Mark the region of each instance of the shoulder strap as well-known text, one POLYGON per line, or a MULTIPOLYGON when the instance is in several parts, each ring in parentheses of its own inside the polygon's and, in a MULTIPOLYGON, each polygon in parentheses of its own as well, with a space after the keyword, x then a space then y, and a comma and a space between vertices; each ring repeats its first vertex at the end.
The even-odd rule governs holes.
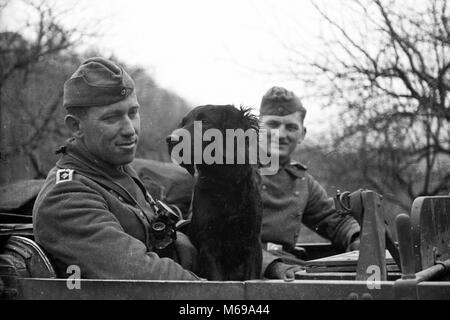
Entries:
POLYGON ((293 166, 300 170, 307 170, 307 165, 306 167, 303 163, 296 161, 291 161, 290 166, 293 166))
POLYGON ((296 162, 291 162, 285 169, 288 173, 297 178, 303 179, 305 177, 306 167, 300 163, 296 162))

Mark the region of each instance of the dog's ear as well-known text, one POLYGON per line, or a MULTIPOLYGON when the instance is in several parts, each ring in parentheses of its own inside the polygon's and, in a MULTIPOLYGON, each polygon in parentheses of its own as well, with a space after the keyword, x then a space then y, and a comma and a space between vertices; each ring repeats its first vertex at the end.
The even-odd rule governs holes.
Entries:
POLYGON ((244 128, 244 130, 253 129, 257 131, 258 133, 259 129, 259 122, 257 118, 254 114, 251 113, 252 108, 250 107, 246 107, 240 106, 240 113, 244 128))

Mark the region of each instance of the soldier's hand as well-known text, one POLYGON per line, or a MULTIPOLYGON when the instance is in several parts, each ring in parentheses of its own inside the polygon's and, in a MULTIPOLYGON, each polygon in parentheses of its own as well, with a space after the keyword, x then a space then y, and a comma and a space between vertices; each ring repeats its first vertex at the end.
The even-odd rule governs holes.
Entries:
POLYGON ((352 251, 359 250, 360 244, 360 232, 357 232, 352 235, 348 245, 347 244, 346 252, 348 252, 352 251))
POLYGON ((355 240, 347 246, 346 252, 355 251, 355 250, 359 250, 360 246, 360 239, 358 238, 355 240))
POLYGON ((177 238, 175 242, 175 248, 179 264, 183 266, 183 268, 196 272, 198 254, 197 250, 186 235, 178 231, 177 232, 177 238))
POLYGON ((282 263, 284 262, 275 261, 270 264, 267 268, 266 273, 265 271, 265 276, 270 279, 275 279, 294 280, 295 278, 295 274, 296 272, 305 270, 305 267, 300 265, 293 265, 282 263))

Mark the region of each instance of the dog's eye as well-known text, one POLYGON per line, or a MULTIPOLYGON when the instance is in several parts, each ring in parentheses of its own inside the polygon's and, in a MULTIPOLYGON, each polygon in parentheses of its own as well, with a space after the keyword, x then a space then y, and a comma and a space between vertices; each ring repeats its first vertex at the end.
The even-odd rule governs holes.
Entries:
POLYGON ((196 120, 197 121, 202 121, 203 124, 207 124, 211 122, 210 121, 205 114, 201 113, 197 115, 196 120))

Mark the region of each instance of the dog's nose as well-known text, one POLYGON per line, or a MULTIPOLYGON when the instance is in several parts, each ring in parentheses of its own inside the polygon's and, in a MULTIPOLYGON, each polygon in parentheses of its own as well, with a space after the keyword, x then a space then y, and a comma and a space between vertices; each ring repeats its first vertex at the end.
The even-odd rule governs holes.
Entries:
POLYGON ((170 135, 166 137, 166 143, 170 144, 171 143, 178 142, 180 137, 179 136, 174 134, 170 134, 170 135))

